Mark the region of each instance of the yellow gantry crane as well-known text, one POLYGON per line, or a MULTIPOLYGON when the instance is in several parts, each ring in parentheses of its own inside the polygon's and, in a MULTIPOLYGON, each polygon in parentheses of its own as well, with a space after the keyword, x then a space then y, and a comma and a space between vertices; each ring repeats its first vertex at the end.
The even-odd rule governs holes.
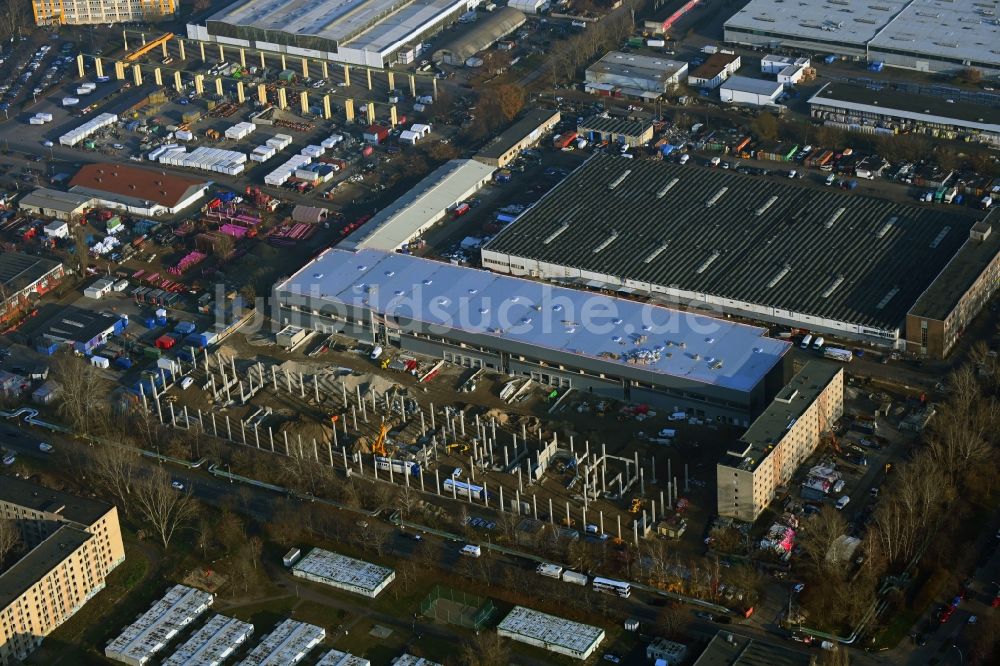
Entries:
POLYGON ((149 42, 126 55, 124 60, 127 62, 133 62, 155 49, 166 43, 175 36, 169 32, 149 42))

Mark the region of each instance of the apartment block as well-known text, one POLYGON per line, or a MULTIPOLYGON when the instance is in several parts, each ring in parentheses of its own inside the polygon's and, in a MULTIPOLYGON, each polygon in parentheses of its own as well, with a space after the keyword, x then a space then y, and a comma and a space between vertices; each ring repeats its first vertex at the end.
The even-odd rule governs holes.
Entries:
POLYGON ((106 576, 124 560, 124 549, 116 507, 106 503, 53 490, 22 479, 4 477, 0 487, 0 519, 13 520, 18 528, 25 551, 21 558, 0 575, 0 666, 9 666, 25 658, 53 631, 74 614, 91 598, 105 587, 106 576))
POLYGON ((33 15, 37 25, 73 25, 106 24, 130 22, 145 22, 172 15, 176 7, 175 0, 32 0, 33 15))
POLYGON ((752 523, 775 497, 778 487, 789 482, 795 471, 819 445, 822 433, 829 430, 842 415, 844 407, 844 373, 842 365, 825 361, 809 361, 786 385, 717 466, 718 514, 752 523))

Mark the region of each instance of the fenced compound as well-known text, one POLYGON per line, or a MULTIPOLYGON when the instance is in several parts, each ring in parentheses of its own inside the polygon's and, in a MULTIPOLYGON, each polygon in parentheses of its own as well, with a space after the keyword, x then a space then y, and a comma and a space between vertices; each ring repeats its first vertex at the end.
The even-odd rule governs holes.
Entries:
POLYGON ((479 631, 485 627, 497 612, 496 608, 491 599, 482 597, 439 585, 433 589, 421 603, 420 610, 422 615, 438 621, 479 631))

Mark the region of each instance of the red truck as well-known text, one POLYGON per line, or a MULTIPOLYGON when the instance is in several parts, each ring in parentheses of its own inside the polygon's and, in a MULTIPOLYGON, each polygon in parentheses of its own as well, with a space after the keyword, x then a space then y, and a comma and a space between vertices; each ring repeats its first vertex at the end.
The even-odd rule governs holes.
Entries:
POLYGON ((468 203, 463 202, 455 206, 452 212, 453 218, 457 218, 462 216, 466 214, 471 208, 468 203))
POLYGON ((560 150, 568 146, 578 137, 578 133, 570 129, 554 139, 554 147, 560 150))

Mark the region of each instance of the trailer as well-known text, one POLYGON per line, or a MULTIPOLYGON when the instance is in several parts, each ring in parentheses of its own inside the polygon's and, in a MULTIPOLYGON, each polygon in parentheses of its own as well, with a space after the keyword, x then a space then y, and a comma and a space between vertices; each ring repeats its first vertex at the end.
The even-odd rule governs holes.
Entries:
POLYGON ((823 350, 823 357, 825 358, 846 363, 852 362, 854 355, 850 350, 828 347, 823 350))
POLYGON ((553 564, 548 564, 542 563, 536 568, 536 572, 540 575, 551 578, 560 579, 563 571, 563 567, 553 564))
POLYGON ((582 586, 586 586, 588 580, 588 576, 571 570, 565 570, 562 574, 562 578, 563 582, 582 586))

